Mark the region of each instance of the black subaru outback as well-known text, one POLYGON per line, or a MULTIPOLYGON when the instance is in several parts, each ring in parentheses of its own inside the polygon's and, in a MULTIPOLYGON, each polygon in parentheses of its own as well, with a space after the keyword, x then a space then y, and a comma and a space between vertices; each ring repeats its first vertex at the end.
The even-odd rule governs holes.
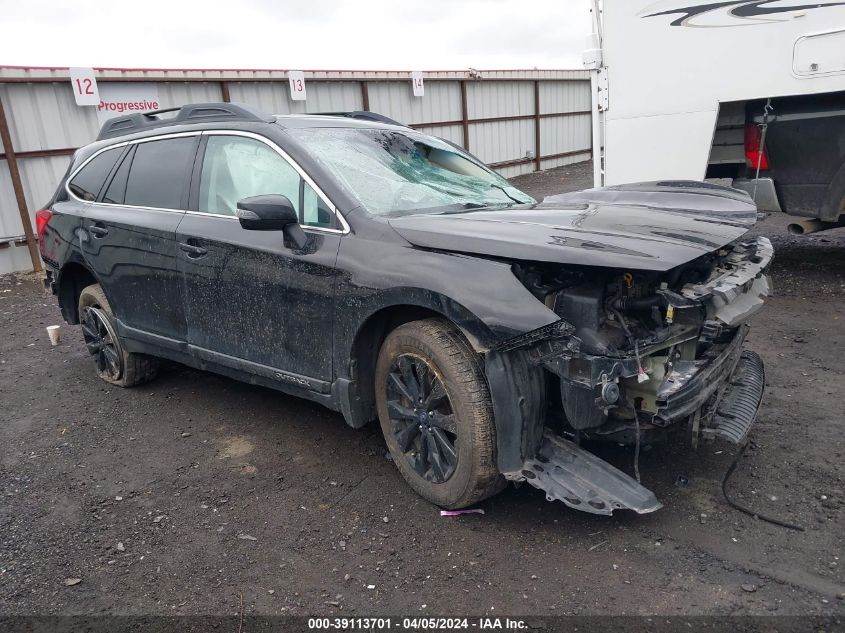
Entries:
POLYGON ((41 253, 66 322, 79 324, 100 378, 126 388, 154 379, 161 358, 312 399, 342 413, 347 423, 358 428, 377 417, 398 470, 418 493, 439 506, 458 509, 498 492, 508 480, 526 481, 572 507, 604 515, 622 507, 645 513, 661 507, 653 493, 585 448, 600 439, 635 446, 661 440, 671 430, 743 442, 756 414, 764 387, 761 359, 742 348, 748 321, 770 290, 765 272, 773 254, 768 239, 742 237, 756 219, 756 209, 744 192, 695 182, 659 182, 591 190, 535 201, 461 149, 371 113, 273 117, 236 104, 194 104, 170 111, 126 116, 107 121, 95 142, 79 150, 49 205, 37 214, 41 253))

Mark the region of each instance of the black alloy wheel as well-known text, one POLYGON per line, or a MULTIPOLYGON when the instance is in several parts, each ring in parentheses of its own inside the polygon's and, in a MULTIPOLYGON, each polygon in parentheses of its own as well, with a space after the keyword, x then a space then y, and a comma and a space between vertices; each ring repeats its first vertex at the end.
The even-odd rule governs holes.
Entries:
POLYGON ((118 338, 107 315, 98 307, 90 306, 84 309, 81 323, 85 345, 95 362, 97 372, 101 378, 111 381, 119 381, 123 372, 122 352, 118 338))
POLYGON ((418 356, 406 353, 396 357, 390 368, 386 385, 387 409, 394 435, 405 458, 416 473, 427 481, 438 484, 446 481, 453 475, 458 463, 457 432, 455 416, 449 396, 440 377, 426 361, 418 356))

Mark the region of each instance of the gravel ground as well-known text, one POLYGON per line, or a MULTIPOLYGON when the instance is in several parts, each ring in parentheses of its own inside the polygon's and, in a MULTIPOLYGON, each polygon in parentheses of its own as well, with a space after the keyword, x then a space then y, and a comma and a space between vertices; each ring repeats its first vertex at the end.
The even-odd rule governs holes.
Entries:
MULTIPOLYGON (((124 391, 97 380, 76 326, 63 327, 63 344, 51 348, 43 327, 61 322, 56 303, 32 275, 0 277, 0 608, 0 614, 235 614, 242 594, 246 614, 639 614, 824 615, 845 613, 843 443, 841 389, 845 348, 845 229, 795 239, 785 233, 785 217, 771 217, 757 229, 774 240, 778 253, 772 274, 777 294, 757 317, 748 343, 767 363, 767 392, 751 444, 730 484, 734 496, 757 510, 803 524, 806 532, 787 531, 732 510, 721 497, 720 480, 737 452, 731 444, 706 443, 699 450, 655 448, 641 456, 642 479, 666 505, 653 515, 589 516, 548 501, 533 487, 512 488, 480 505, 487 514, 441 519, 437 509, 411 493, 387 458, 377 425, 356 431, 347 427, 340 416, 309 402, 171 364, 154 383, 124 391), (679 474, 689 479, 686 488, 674 485, 679 474)), ((590 185, 588 162, 514 179, 515 185, 537 196, 590 185)), ((631 453, 619 448, 602 455, 630 470, 631 453)))

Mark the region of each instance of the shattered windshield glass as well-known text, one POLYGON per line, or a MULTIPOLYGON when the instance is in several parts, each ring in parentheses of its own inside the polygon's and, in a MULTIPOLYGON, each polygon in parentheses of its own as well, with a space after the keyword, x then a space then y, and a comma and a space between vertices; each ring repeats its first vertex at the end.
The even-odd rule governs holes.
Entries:
POLYGON ((437 138, 411 132, 387 129, 340 128, 288 129, 291 135, 299 141, 357 198, 367 211, 382 215, 424 211, 439 212, 497 205, 506 206, 536 202, 533 198, 513 187, 505 179, 451 145, 437 138))

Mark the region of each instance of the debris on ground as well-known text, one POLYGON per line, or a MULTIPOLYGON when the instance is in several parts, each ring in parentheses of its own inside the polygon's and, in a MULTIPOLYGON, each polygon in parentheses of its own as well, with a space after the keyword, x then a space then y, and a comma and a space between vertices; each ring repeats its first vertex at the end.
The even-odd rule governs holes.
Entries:
POLYGON ((478 508, 473 509, 453 510, 440 510, 440 516, 444 517, 450 517, 459 516, 467 514, 478 514, 485 515, 485 510, 478 508))

